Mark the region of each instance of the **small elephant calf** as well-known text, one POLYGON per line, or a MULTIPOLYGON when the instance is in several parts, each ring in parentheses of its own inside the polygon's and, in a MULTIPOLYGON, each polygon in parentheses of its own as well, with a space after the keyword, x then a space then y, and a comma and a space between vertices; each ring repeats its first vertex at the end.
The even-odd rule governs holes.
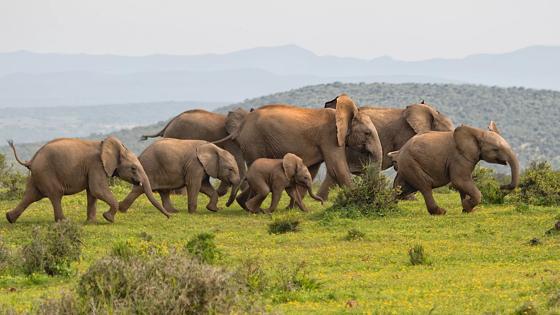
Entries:
MULTIPOLYGON (((312 198, 323 203, 323 199, 315 195, 312 190, 312 179, 309 171, 301 158, 294 154, 288 153, 281 159, 276 159, 260 158, 254 161, 247 171, 245 179, 248 185, 237 199, 238 203, 245 209, 253 213, 264 212, 269 213, 274 212, 278 205, 283 190, 285 190, 303 212, 308 210, 302 201, 300 193, 298 191, 298 186, 303 187, 307 190, 312 198), (269 208, 265 211, 260 208, 269 193, 272 192, 272 200, 269 208), (247 202, 244 201, 250 198, 247 202)), ((236 198, 237 188, 232 193, 226 205, 229 206, 236 198)))
MULTIPOLYGON (((153 191, 157 191, 161 197, 164 208, 169 212, 178 212, 171 203, 169 192, 186 187, 188 199, 188 212, 196 212, 198 192, 202 192, 209 197, 210 201, 206 207, 209 211, 217 211, 218 194, 209 181, 210 177, 218 178, 229 185, 238 185, 240 180, 239 171, 236 161, 232 154, 206 141, 198 140, 186 140, 165 138, 155 142, 146 148, 139 156, 140 162, 145 170, 153 191)), ((146 192, 139 187, 134 186, 131 192, 119 205, 119 210, 125 212, 139 196, 146 192)))

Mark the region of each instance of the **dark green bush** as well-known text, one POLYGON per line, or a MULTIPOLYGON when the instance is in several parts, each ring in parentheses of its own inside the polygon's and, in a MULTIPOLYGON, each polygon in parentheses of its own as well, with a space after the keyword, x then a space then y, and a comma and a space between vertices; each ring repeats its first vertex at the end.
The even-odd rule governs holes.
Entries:
POLYGON ((423 246, 419 244, 418 244, 410 248, 408 252, 411 265, 423 265, 428 264, 428 260, 425 254, 423 246))
POLYGON ((283 234, 289 232, 295 232, 299 231, 299 225, 300 221, 296 218, 283 218, 279 219, 275 219, 271 224, 270 222, 268 230, 269 234, 283 234))
POLYGON ((326 209, 326 214, 330 215, 334 213, 343 217, 348 217, 352 218, 364 216, 365 217, 377 217, 399 212, 397 202, 398 190, 391 188, 390 180, 374 165, 365 165, 362 175, 353 177, 353 185, 350 187, 343 187, 339 192, 334 201, 332 206, 326 209))
POLYGON ((500 189, 501 184, 498 180, 496 176, 497 176, 493 169, 484 167, 477 165, 472 173, 472 177, 475 183, 475 184, 482 194, 482 204, 503 204, 507 192, 500 189))
POLYGON ((33 234, 33 238, 31 242, 23 247, 21 251, 22 267, 25 274, 30 275, 37 272, 44 272, 49 275, 70 275, 70 263, 78 260, 80 256, 82 243, 81 238, 82 231, 79 225, 67 220, 55 223, 46 229, 35 228, 33 234))
POLYGON ((554 170, 549 162, 532 162, 529 167, 524 170, 521 176, 519 188, 512 197, 514 201, 521 202, 528 204, 543 206, 550 206, 560 204, 560 171, 554 170))
POLYGON ((205 263, 212 264, 217 262, 221 256, 221 253, 218 249, 214 241, 215 236, 210 233, 201 233, 196 235, 186 244, 185 248, 187 252, 196 258, 205 263))
POLYGON ((21 198, 25 189, 26 181, 26 176, 15 170, 7 164, 6 160, 4 155, 0 154, 0 200, 15 200, 21 198))
POLYGON ((111 310, 112 313, 121 314, 131 313, 136 314, 221 314, 250 312, 246 308, 251 306, 245 304, 246 292, 232 274, 220 268, 209 266, 197 260, 173 252, 169 256, 136 257, 126 260, 116 257, 108 257, 93 263, 79 281, 77 292, 80 299, 91 308, 102 310, 111 310))
POLYGON ((348 231, 346 237, 345 235, 345 240, 350 241, 359 240, 363 240, 365 237, 365 233, 353 228, 348 231))

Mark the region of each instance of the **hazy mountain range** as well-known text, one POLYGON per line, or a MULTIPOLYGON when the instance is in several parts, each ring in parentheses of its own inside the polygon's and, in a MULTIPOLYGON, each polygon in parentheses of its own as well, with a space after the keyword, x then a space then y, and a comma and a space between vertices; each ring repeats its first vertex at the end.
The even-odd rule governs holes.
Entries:
POLYGON ((235 102, 254 97, 313 84, 335 82, 370 82, 465 83, 505 86, 522 86, 531 88, 560 90, 560 47, 534 46, 502 54, 479 54, 460 59, 433 59, 413 62, 396 60, 389 57, 381 57, 370 60, 330 56, 320 56, 297 46, 274 47, 249 49, 226 54, 213 54, 188 56, 172 55, 128 56, 18 52, 0 53, 0 107, 75 106, 114 103, 149 102, 169 100, 185 100, 235 102))

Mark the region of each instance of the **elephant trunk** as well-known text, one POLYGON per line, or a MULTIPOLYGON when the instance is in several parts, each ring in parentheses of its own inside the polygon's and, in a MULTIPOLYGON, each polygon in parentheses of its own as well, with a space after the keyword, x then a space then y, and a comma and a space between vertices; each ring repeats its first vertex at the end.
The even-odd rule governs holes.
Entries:
POLYGON ((226 207, 229 207, 234 201, 237 195, 238 191, 242 184, 245 180, 245 178, 244 178, 240 180, 238 184, 234 184, 231 190, 230 196, 227 202, 226 203, 226 207))
POLYGON ((308 185, 307 188, 308 192, 311 197, 317 201, 321 202, 322 205, 324 201, 321 197, 320 197, 316 195, 313 193, 311 185, 308 185))
POLYGON ((512 150, 509 151, 507 163, 510 165, 511 171, 511 180, 510 184, 506 185, 504 185, 500 188, 504 189, 511 190, 515 189, 518 185, 519 183, 520 173, 520 169, 519 162, 515 154, 512 150))
POLYGON ((157 200, 153 194, 150 182, 147 176, 143 170, 141 172, 141 179, 140 183, 144 190, 144 192, 147 197, 154 207, 155 207, 163 214, 169 219, 170 215, 157 200))

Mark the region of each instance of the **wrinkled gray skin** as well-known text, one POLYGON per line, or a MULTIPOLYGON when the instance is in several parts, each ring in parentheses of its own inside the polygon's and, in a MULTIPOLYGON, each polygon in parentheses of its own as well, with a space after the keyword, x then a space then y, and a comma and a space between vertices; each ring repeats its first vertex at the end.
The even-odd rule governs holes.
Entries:
MULTIPOLYGON (((267 213, 271 213, 275 211, 281 198, 282 191, 286 191, 302 211, 308 211, 302 200, 301 196, 298 191, 297 186, 304 187, 312 198, 323 203, 323 200, 315 195, 312 190, 312 178, 308 169, 304 164, 302 159, 293 154, 289 153, 282 159, 273 159, 261 158, 254 161, 248 170, 245 178, 249 185, 243 191, 241 200, 248 199, 244 208, 248 211, 255 213, 263 212, 267 213), (266 210, 261 209, 262 203, 271 191, 272 197, 270 207, 266 210)), ((233 190, 231 195, 226 205, 229 206, 236 197, 237 190, 233 190)))
MULTIPOLYGON (((229 113, 226 124, 229 136, 219 141, 232 139, 239 144, 245 160, 249 166, 258 158, 282 159, 286 153, 293 153, 301 158, 314 178, 321 163, 325 162, 328 174, 340 185, 351 185, 351 174, 347 163, 345 150, 347 146, 364 153, 370 159, 374 161, 381 161, 382 157, 381 144, 376 130, 368 116, 359 112, 351 98, 344 94, 336 98, 337 105, 335 110, 329 108, 323 109, 312 109, 286 105, 270 105, 264 106, 249 113, 241 119, 233 113, 229 113)), ((305 194, 305 189, 299 192, 305 194)))
POLYGON ((149 180, 137 157, 130 151, 116 137, 109 137, 101 141, 90 141, 78 139, 57 139, 50 142, 40 148, 31 160, 26 162, 21 161, 17 155, 14 145, 10 143, 18 162, 30 170, 31 174, 28 178, 25 192, 22 201, 12 210, 6 213, 6 219, 13 224, 29 205, 45 197, 49 198, 53 206, 55 222, 64 219, 61 204, 62 196, 74 194, 87 190, 87 222, 94 222, 96 218, 96 200, 100 199, 109 205, 110 209, 102 215, 110 222, 114 222, 114 216, 118 208, 118 203, 109 189, 107 177, 116 176, 136 186, 139 190, 144 191, 152 204, 165 215, 169 218, 169 214, 153 196, 149 180))
MULTIPOLYGON (((178 212, 171 202, 169 194, 173 190, 186 187, 188 200, 188 212, 195 212, 197 208, 198 193, 201 192, 208 196, 210 200, 206 208, 211 211, 217 211, 218 194, 209 181, 210 177, 217 178, 229 185, 239 185, 240 179, 239 172, 235 158, 228 152, 206 141, 198 140, 184 140, 167 138, 156 141, 143 151, 139 159, 147 174, 152 189, 160 194, 164 208, 169 212, 178 212)), ((125 212, 139 196, 146 192, 135 186, 127 197, 119 205, 119 210, 125 212)))
POLYGON ((511 190, 518 186, 519 180, 519 163, 515 154, 505 139, 501 137, 495 124, 491 122, 488 131, 464 125, 448 132, 430 132, 415 136, 411 139, 398 151, 388 153, 394 162, 397 173, 394 185, 400 187, 403 195, 419 191, 424 197, 429 214, 436 215, 446 214, 446 210, 438 206, 432 195, 432 189, 446 185, 450 182, 460 193, 463 208, 463 212, 470 212, 481 202, 481 194, 475 185, 471 175, 477 163, 481 160, 504 165, 509 164, 511 169, 511 183, 502 187, 502 189, 511 190))
MULTIPOLYGON (((423 102, 410 105, 403 109, 395 108, 388 108, 364 106, 359 108, 360 112, 367 115, 371 120, 377 130, 381 144, 383 153, 383 158, 381 164, 382 171, 392 166, 392 161, 387 155, 388 152, 397 151, 411 138, 417 134, 433 131, 453 131, 453 125, 452 120, 438 111, 432 106, 423 102)), ((368 158, 350 148, 347 148, 347 157, 350 170, 353 174, 357 175, 361 174, 364 164, 368 162, 368 158)), ((334 180, 327 174, 318 192, 319 196, 326 200, 328 196, 329 191, 335 184, 334 180)), ((336 108, 336 99, 325 103, 325 108, 336 108)))
MULTIPOLYGON (((145 140, 149 138, 160 137, 193 140, 204 140, 210 142, 220 140, 228 135, 226 128, 226 116, 219 114, 198 109, 183 112, 170 120, 164 128, 155 134, 142 136, 141 140, 145 140)), ((242 178, 245 174, 246 168, 242 153, 238 145, 233 140, 227 140, 217 144, 219 147, 231 153, 235 159, 242 178)), ((218 191, 218 195, 222 196, 226 194, 229 186, 226 182, 221 182, 218 191)), ((234 111, 233 114, 240 117, 241 121, 248 112, 240 108, 234 111)))

